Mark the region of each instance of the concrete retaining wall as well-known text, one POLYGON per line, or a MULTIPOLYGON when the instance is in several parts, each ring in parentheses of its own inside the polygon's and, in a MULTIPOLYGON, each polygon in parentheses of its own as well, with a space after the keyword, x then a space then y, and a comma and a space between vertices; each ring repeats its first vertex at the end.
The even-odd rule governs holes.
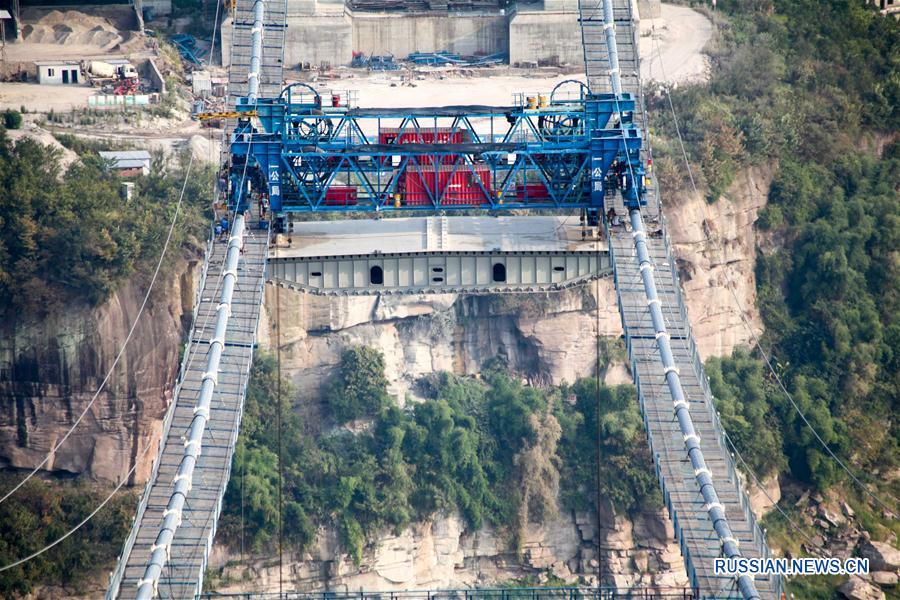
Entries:
MULTIPOLYGON (((296 68, 299 63, 345 65, 351 62, 353 50, 378 55, 391 54, 402 59, 414 52, 433 52, 445 50, 462 54, 507 53, 511 64, 530 62, 579 66, 583 64, 583 53, 577 13, 570 11, 526 11, 514 13, 511 17, 500 12, 453 14, 340 13, 341 5, 331 0, 304 0, 300 2, 289 2, 285 50, 285 68, 296 68), (316 14, 302 14, 313 10, 316 14)), ((221 35, 224 65, 229 65, 230 18, 222 24, 221 35)))
POLYGON ((356 13, 353 18, 353 49, 368 54, 390 54, 404 58, 413 52, 433 52, 445 50, 462 54, 491 53, 509 52, 508 18, 501 14, 431 15, 411 15, 356 13))
POLYGON ((220 28, 220 42, 221 64, 224 68, 230 65, 231 44, 232 38, 232 18, 229 16, 222 20, 220 28))
POLYGON ((510 19, 509 30, 510 65, 525 62, 533 62, 551 64, 583 65, 583 50, 580 26, 577 13, 571 12, 519 12, 510 19))
POLYGON ((153 90, 159 92, 162 96, 167 92, 166 83, 164 78, 158 68, 153 59, 150 58, 140 64, 139 69, 142 77, 150 80, 153 90))
MULTIPOLYGON (((349 15, 307 15, 303 16, 289 16, 287 20, 288 27, 285 34, 284 65, 287 69, 297 68, 299 63, 309 63, 313 65, 328 63, 334 66, 349 64, 352 58, 353 44, 353 28, 349 15)), ((224 67, 230 65, 230 48, 232 36, 231 18, 228 18, 221 27, 222 61, 224 67)))
POLYGON ((352 58, 353 44, 353 29, 351 19, 348 15, 328 16, 310 15, 300 19, 288 18, 288 26, 286 31, 284 64, 285 68, 296 68, 299 62, 316 65, 327 63, 336 66, 349 64, 352 58))

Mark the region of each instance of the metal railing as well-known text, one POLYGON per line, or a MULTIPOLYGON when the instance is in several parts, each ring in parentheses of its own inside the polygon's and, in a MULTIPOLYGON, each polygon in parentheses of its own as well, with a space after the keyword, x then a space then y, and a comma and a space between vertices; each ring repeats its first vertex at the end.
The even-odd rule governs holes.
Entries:
POLYGON ((149 501, 153 485, 156 480, 162 457, 165 443, 168 437, 188 363, 191 356, 191 351, 200 305, 207 283, 207 275, 216 237, 211 225, 203 260, 203 263, 196 290, 193 305, 191 324, 180 365, 176 384, 173 389, 172 399, 163 420, 163 427, 159 441, 157 454, 153 461, 150 475, 145 484, 137 510, 133 519, 131 529, 118 558, 115 570, 110 573, 106 598, 116 598, 127 565, 127 559, 133 548, 139 528, 134 526, 142 519, 149 501))
POLYGON ((268 593, 204 593, 198 597, 204 599, 285 600, 619 600, 677 600, 692 600, 697 597, 690 588, 678 587, 647 588, 585 587, 541 587, 519 588, 504 588, 435 590, 417 590, 377 592, 373 591, 345 592, 336 591, 268 593))

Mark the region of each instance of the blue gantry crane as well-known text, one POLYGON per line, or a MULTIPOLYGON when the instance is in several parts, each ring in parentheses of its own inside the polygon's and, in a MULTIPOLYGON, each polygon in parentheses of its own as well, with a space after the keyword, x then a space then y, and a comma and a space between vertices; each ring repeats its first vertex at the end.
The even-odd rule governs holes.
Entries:
POLYGON ((240 99, 235 110, 252 112, 254 118, 240 118, 231 146, 230 176, 233 203, 244 207, 247 186, 239 187, 251 172, 251 189, 267 193, 274 212, 386 212, 395 211, 557 209, 601 208, 606 188, 619 185, 629 200, 640 205, 644 183, 644 168, 641 162, 642 133, 634 122, 635 99, 632 95, 590 94, 583 87, 576 99, 555 100, 554 95, 525 97, 515 106, 447 106, 432 108, 358 108, 341 104, 339 93, 324 103, 321 94, 307 84, 292 84, 276 98, 240 99))

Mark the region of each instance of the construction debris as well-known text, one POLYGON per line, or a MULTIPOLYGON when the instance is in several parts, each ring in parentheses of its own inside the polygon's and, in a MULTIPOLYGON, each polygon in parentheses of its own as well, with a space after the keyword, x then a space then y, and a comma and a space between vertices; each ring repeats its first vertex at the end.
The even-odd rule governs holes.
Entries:
POLYGON ((362 52, 353 52, 353 58, 351 64, 351 68, 366 68, 372 71, 396 71, 401 69, 401 65, 395 60, 393 55, 380 55, 367 56, 362 52))
POLYGON ((187 34, 179 34, 171 36, 170 40, 175 46, 182 58, 184 60, 195 66, 201 66, 203 57, 206 53, 206 51, 198 47, 197 40, 193 35, 187 34))
POLYGON ((506 55, 502 53, 487 55, 482 55, 464 56, 459 54, 446 51, 441 52, 421 53, 413 53, 408 56, 408 61, 418 65, 445 66, 450 65, 454 66, 469 67, 489 66, 501 64, 506 61, 506 55))

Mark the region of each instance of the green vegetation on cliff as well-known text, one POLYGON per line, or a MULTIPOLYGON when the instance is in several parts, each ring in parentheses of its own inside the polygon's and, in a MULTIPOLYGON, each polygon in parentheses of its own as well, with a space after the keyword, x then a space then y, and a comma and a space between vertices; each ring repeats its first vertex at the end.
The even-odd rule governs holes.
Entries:
MULTIPOLYGON (((187 164, 184 155, 178 160, 167 160, 161 155, 154 155, 151 175, 137 179, 133 200, 125 203, 120 193, 121 179, 108 169, 98 154, 82 144, 80 160, 63 169, 58 151, 28 138, 13 143, 0 128, 0 314, 30 313, 38 314, 60 308, 73 301, 96 303, 104 300, 127 278, 150 273, 159 257, 181 188, 187 164)), ((206 236, 202 207, 212 188, 212 169, 195 163, 185 191, 185 203, 170 248, 169 263, 184 255, 182 248, 194 246, 206 236)))
MULTIPOLYGON (((415 520, 425 519, 440 511, 459 512, 471 527, 491 523, 506 532, 514 548, 525 523, 550 517, 561 507, 593 511, 597 486, 598 398, 601 406, 600 425, 604 435, 602 468, 599 472, 601 492, 624 511, 659 506, 659 498, 632 386, 598 387, 595 379, 583 379, 570 388, 538 389, 525 386, 496 362, 485 366, 482 381, 438 372, 420 381, 420 393, 426 400, 399 408, 387 394, 383 356, 369 347, 346 350, 326 395, 333 422, 351 425, 322 430, 303 424, 291 404, 293 393, 288 383, 282 381, 285 538, 298 548, 312 542, 317 524, 335 524, 346 551, 359 562, 366 539, 388 530, 398 531, 415 520)), ((277 369, 272 356, 258 353, 253 369, 244 418, 221 524, 221 533, 230 546, 263 553, 277 537, 277 369)))
MULTIPOLYGON (((759 307, 767 330, 761 343, 774 355, 774 366, 793 397, 829 447, 867 483, 882 487, 882 496, 900 497, 895 471, 900 460, 900 350, 900 274, 897 251, 900 246, 900 148, 896 137, 900 120, 900 23, 857 0, 720 0, 716 19, 719 35, 712 53, 712 78, 708 84, 684 87, 671 93, 695 174, 710 201, 716 201, 740 169, 765 162, 776 166, 767 207, 760 213, 758 226, 766 240, 756 264, 759 307)), ((899 529, 895 519, 883 518, 834 462, 799 417, 756 352, 737 350, 732 357, 709 361, 708 370, 724 424, 751 467, 761 475, 777 472, 816 490, 839 486, 873 537, 883 539, 899 529)), ((671 113, 663 98, 654 102, 653 112, 665 157, 658 161, 665 194, 682 193, 688 189, 671 113)))
MULTIPOLYGON (((85 587, 98 570, 111 569, 129 531, 137 502, 135 494, 119 494, 76 534, 35 559, 0 574, 0 595, 4 598, 21 598, 32 592, 35 586, 58 586, 66 590, 48 593, 45 597, 62 597, 77 593, 85 593, 85 587)), ((101 503, 108 493, 107 489, 86 483, 47 482, 34 478, 0 506, 0 564, 7 565, 36 551, 57 539, 81 521, 101 503)), ((6 490, 21 479, 20 474, 3 478, 1 488, 6 490)))

